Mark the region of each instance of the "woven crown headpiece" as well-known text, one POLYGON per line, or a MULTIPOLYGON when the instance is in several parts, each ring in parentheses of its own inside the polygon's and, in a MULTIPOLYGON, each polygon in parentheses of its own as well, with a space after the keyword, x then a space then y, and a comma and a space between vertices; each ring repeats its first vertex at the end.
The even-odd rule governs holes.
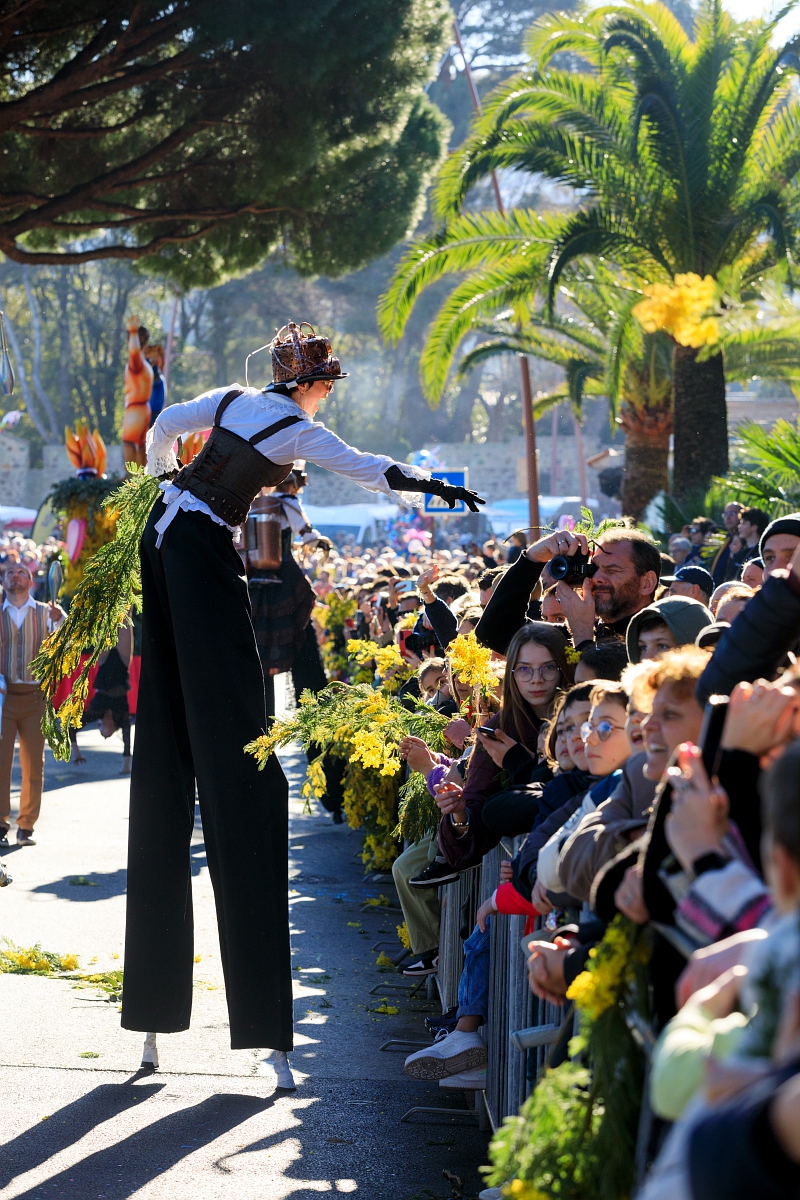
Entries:
POLYGON ((346 373, 342 372, 339 360, 331 355, 331 344, 327 338, 317 336, 313 327, 307 322, 296 323, 291 321, 277 331, 270 345, 274 383, 309 382, 313 380, 346 378, 346 373), (308 330, 311 334, 304 334, 303 330, 308 330))

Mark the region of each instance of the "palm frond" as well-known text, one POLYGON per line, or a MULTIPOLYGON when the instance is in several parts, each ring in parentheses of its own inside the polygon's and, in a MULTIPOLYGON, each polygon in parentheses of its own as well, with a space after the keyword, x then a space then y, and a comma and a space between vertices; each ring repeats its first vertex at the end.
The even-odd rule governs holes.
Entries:
POLYGON ((545 258, 563 223, 556 218, 542 218, 530 210, 515 209, 503 214, 492 211, 463 215, 432 235, 413 242, 407 250, 378 306, 378 325, 386 340, 396 342, 401 337, 414 305, 422 291, 444 276, 503 263, 510 257, 530 260, 532 277, 536 269, 535 264, 545 258))

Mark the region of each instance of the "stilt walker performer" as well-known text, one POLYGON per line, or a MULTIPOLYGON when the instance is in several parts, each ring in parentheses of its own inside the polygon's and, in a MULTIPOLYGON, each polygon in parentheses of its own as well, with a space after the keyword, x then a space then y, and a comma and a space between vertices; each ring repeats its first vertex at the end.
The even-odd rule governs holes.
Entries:
POLYGON ((353 449, 313 418, 320 402, 343 374, 327 340, 291 322, 270 343, 274 382, 262 390, 250 386, 219 388, 163 411, 148 435, 147 472, 157 477, 170 476, 178 467, 173 448, 177 436, 213 427, 209 440, 195 459, 162 487, 162 498, 152 509, 140 544, 143 612, 142 658, 131 788, 123 1027, 148 1033, 145 1056, 155 1062, 154 1033, 184 1031, 190 1023, 194 950, 189 849, 197 791, 217 912, 232 1048, 270 1048, 278 1051, 279 1085, 294 1086, 284 1054, 292 1048, 292 1013, 287 890, 287 782, 274 755, 262 773, 242 748, 266 729, 264 684, 242 564, 232 540, 260 489, 281 483, 297 459, 305 459, 398 500, 397 491, 437 493, 452 505, 463 499, 474 512, 481 501, 474 493, 433 480, 417 468, 353 449))

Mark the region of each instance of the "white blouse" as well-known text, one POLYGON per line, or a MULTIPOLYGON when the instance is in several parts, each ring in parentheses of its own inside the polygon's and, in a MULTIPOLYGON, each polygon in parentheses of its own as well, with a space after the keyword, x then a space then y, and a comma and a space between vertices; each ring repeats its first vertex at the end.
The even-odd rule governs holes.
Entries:
MULTIPOLYGON (((257 444, 256 448, 273 462, 290 466, 298 459, 304 459, 343 476, 371 491, 381 492, 397 503, 411 507, 422 507, 423 499, 419 493, 407 492, 397 495, 385 479, 385 471, 394 464, 408 479, 429 480, 430 474, 414 466, 397 462, 389 457, 362 452, 346 443, 319 421, 314 421, 293 399, 276 392, 266 392, 249 387, 227 407, 221 422, 223 427, 247 439, 287 415, 300 416, 300 421, 257 444)), ((219 403, 235 384, 210 390, 191 401, 172 405, 162 411, 147 436, 147 472, 155 477, 180 468, 173 449, 177 436, 211 428, 219 403)), ((167 482, 161 484, 166 511, 155 527, 159 534, 157 545, 179 509, 204 512, 219 524, 226 524, 195 496, 167 482)), ((234 534, 237 529, 227 526, 234 534)))

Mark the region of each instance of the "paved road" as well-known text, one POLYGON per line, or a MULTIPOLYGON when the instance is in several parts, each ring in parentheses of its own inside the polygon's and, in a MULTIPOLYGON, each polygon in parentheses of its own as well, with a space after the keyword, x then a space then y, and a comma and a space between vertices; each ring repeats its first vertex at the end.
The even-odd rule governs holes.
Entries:
MULTIPOLYGON (((290 752, 282 757, 292 785, 291 867, 296 1011, 295 1094, 278 1092, 265 1051, 230 1051, 212 895, 199 819, 192 844, 197 957, 192 1030, 159 1038, 160 1071, 140 1076, 141 1035, 120 1030, 118 1008, 91 988, 77 989, 67 981, 0 974, 0 1098, 0 1195, 6 1200, 43 1198, 181 1200, 304 1200, 324 1194, 354 1193, 368 1200, 444 1200, 453 1194, 444 1169, 464 1179, 463 1197, 476 1197, 487 1142, 466 1115, 430 1124, 400 1124, 400 1116, 414 1104, 461 1104, 460 1095, 409 1080, 402 1071, 402 1053, 379 1052, 387 1037, 422 1038, 425 1003, 388 990, 370 997, 369 989, 397 978, 377 970, 371 948, 381 937, 391 941, 400 914, 385 910, 360 911, 365 898, 383 893, 396 903, 392 886, 365 882, 357 854, 361 837, 320 812, 305 816, 297 799, 304 774, 304 756, 290 752), (398 1016, 371 1013, 384 996, 401 1007, 398 1016)), ((44 804, 35 848, 4 852, 15 883, 0 892, 0 938, 79 956, 82 970, 106 971, 122 965, 128 780, 119 776, 121 745, 91 732, 79 735, 89 760, 84 768, 48 760, 44 804)))

